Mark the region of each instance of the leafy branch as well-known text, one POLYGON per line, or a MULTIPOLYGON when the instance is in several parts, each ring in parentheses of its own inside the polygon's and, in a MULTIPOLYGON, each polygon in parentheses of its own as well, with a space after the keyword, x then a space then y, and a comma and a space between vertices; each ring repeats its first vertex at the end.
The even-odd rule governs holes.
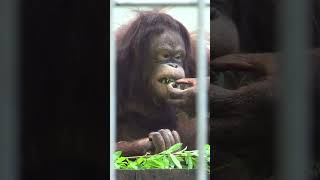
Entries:
MULTIPOLYGON (((115 160, 114 164, 116 169, 131 169, 135 170, 152 169, 176 169, 174 168, 183 169, 193 169, 197 168, 197 163, 199 155, 198 150, 187 151, 187 147, 181 150, 182 144, 183 143, 179 143, 174 145, 168 149, 158 154, 152 155, 148 154, 141 156, 136 156, 126 157, 122 156, 122 152, 117 150, 114 154, 115 160)), ((205 147, 205 157, 207 164, 207 169, 210 174, 210 146, 208 143, 205 147)))

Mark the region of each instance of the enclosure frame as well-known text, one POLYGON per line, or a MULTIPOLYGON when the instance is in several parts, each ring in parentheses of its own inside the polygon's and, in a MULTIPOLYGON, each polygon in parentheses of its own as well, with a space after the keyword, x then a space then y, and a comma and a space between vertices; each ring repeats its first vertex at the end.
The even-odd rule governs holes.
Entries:
MULTIPOLYGON (((277 146, 279 167, 278 171, 282 180, 292 180, 311 179, 305 173, 306 168, 308 168, 313 155, 310 152, 311 144, 309 139, 310 129, 311 112, 309 84, 310 67, 307 62, 306 54, 304 53, 308 46, 308 31, 306 21, 308 12, 311 5, 310 1, 300 0, 284 0, 281 8, 282 12, 283 18, 279 18, 279 34, 278 38, 281 42, 284 62, 281 68, 284 72, 281 77, 283 99, 282 97, 282 113, 278 116, 279 123, 277 135, 279 140, 277 146), (293 72, 299 72, 299 74, 293 72)), ((0 36, 6 41, 0 41, 1 45, 0 62, 1 82, 0 97, 1 97, 0 106, 1 110, 0 115, 0 145, 1 149, 0 156, 0 179, 14 180, 21 179, 20 175, 19 162, 21 159, 18 154, 20 140, 19 135, 19 127, 22 117, 19 116, 19 108, 21 104, 21 100, 19 96, 20 72, 21 57, 19 57, 19 25, 19 8, 20 1, 16 0, 3 0, 0 5, 1 9, 4 14, 1 18, 2 26, 0 36)), ((115 146, 116 114, 116 58, 115 39, 111 30, 110 32, 110 137, 110 180, 115 180, 115 172, 113 166, 113 153, 115 146)), ((207 101, 204 79, 204 74, 207 68, 200 69, 199 81, 201 97, 197 104, 198 108, 207 101)), ((199 60, 204 64, 206 64, 205 56, 200 47, 204 47, 203 38, 203 30, 199 30, 199 60)), ((199 134, 200 142, 197 147, 201 150, 206 141, 205 134, 206 132, 202 129, 199 134)), ((114 16, 113 12, 114 2, 110 0, 110 26, 112 26, 114 16)), ((200 159, 201 164, 198 178, 202 180, 205 173, 203 161, 200 159)), ((200 109, 198 117, 203 118, 207 112, 203 113, 206 108, 200 109)), ((198 5, 200 10, 205 4, 200 0, 198 5)), ((199 128, 207 121, 199 120, 199 128)))
MULTIPOLYGON (((197 67, 197 71, 198 93, 196 101, 197 123, 197 148, 199 152, 197 175, 197 180, 206 180, 207 178, 206 164, 204 155, 205 151, 204 147, 208 140, 207 133, 208 112, 207 73, 208 75, 207 69, 207 65, 205 37, 205 33, 203 24, 204 22, 204 12, 205 4, 204 0, 193 1, 195 2, 181 3, 166 3, 166 5, 174 5, 178 6, 187 5, 198 5, 198 26, 197 55, 198 63, 197 67)), ((113 165, 114 160, 113 153, 115 149, 116 139, 116 134, 115 130, 117 129, 116 120, 116 100, 116 77, 116 50, 114 32, 110 31, 110 98, 110 163, 110 180, 116 180, 116 174, 113 165)), ((116 5, 121 7, 121 4, 117 4, 112 0, 110 2, 110 28, 111 30, 114 16, 113 7, 116 5)), ((156 3, 139 3, 136 5, 143 6, 161 6, 165 3, 154 2, 156 3)), ((122 5, 126 6, 130 5, 130 3, 124 3, 122 5)), ((132 5, 136 3, 132 3, 132 5)))

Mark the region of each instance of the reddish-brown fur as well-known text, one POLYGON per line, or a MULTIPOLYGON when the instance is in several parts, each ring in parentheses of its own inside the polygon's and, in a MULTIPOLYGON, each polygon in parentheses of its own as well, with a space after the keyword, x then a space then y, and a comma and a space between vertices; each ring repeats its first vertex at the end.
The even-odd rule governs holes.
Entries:
POLYGON ((144 74, 146 66, 150 61, 147 49, 150 44, 150 40, 154 35, 158 35, 166 30, 171 30, 178 33, 182 38, 184 42, 186 53, 186 57, 183 66, 187 77, 196 77, 195 55, 195 51, 190 50, 196 46, 194 38, 191 45, 190 35, 186 28, 179 22, 175 20, 170 16, 166 14, 153 11, 141 12, 135 20, 124 26, 119 29, 117 35, 117 50, 118 82, 117 86, 118 100, 118 113, 117 122, 118 120, 117 137, 117 141, 125 141, 117 146, 117 150, 122 150, 125 155, 137 155, 145 153, 145 149, 140 144, 146 141, 149 133, 161 129, 177 130, 181 137, 182 142, 189 147, 193 147, 195 143, 195 121, 188 118, 190 117, 180 116, 183 118, 177 118, 175 109, 171 106, 165 103, 158 105, 152 101, 152 93, 145 83, 144 79, 149 77, 144 74))

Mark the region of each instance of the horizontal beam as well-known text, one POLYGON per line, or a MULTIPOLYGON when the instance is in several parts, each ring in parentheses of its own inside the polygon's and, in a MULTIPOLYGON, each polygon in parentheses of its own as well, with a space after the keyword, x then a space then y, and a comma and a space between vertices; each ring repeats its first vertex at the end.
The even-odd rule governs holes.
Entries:
MULTIPOLYGON (((185 2, 167 1, 149 2, 145 1, 133 2, 127 1, 129 2, 123 1, 125 2, 117 2, 113 4, 116 6, 196 6, 199 4, 196 2, 185 2)), ((210 2, 206 2, 205 4, 206 6, 210 6, 210 2)))

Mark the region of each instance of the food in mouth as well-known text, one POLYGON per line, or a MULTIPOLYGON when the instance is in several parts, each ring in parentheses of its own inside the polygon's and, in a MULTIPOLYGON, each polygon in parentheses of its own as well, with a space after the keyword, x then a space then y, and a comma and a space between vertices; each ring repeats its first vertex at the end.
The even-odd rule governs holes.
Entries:
POLYGON ((161 81, 160 82, 163 84, 167 85, 172 84, 173 89, 174 88, 177 88, 183 90, 190 87, 190 84, 182 83, 176 83, 176 80, 175 80, 171 78, 163 78, 159 80, 161 81))
POLYGON ((161 79, 160 80, 160 81, 162 84, 166 84, 167 85, 171 83, 175 83, 175 80, 171 78, 163 78, 161 79))

